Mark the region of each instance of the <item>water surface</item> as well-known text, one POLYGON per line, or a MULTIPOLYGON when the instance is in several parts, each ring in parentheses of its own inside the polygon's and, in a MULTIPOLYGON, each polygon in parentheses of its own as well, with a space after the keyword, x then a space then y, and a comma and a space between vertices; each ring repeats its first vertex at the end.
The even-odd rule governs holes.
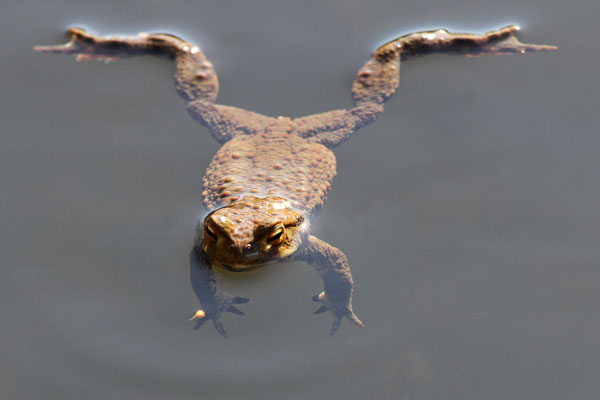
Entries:
POLYGON ((326 1, 317 3, 156 1, 114 3, 58 0, 3 5, 0 126, 1 386, 5 398, 50 399, 90 398, 399 399, 597 399, 600 393, 599 251, 599 117, 596 110, 598 45, 593 29, 600 7, 594 2, 491 1, 467 2, 326 1), (245 306, 246 317, 227 315, 224 321, 230 337, 224 340, 209 326, 194 332, 188 319, 198 306, 188 281, 187 257, 201 209, 201 176, 218 146, 204 128, 190 120, 172 85, 172 65, 167 61, 144 57, 112 63, 75 63, 70 57, 35 54, 32 45, 65 42, 64 30, 75 24, 101 34, 170 31, 200 45, 216 67, 221 84, 218 102, 272 115, 298 116, 350 106, 350 86, 355 73, 378 45, 401 33, 438 27, 481 32, 512 23, 522 24, 522 41, 559 45, 559 52, 473 59, 437 55, 407 62, 402 68, 401 85, 381 118, 337 149, 338 175, 327 203, 312 232, 343 250, 349 258, 355 279, 354 309, 367 326, 361 330, 345 321, 336 336, 329 337, 330 315, 311 315, 316 306, 309 299, 322 288, 316 272, 302 263, 271 266, 250 275, 223 276, 225 289, 253 300, 245 306))

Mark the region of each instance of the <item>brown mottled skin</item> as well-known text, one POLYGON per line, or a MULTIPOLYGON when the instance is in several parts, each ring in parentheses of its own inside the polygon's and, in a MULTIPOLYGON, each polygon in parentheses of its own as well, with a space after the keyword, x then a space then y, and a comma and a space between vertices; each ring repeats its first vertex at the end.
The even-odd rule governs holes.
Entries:
POLYGON ((202 308, 195 313, 196 329, 210 318, 219 333, 226 336, 221 320, 223 311, 244 314, 234 306, 249 300, 222 292, 215 279, 214 266, 236 271, 247 270, 272 261, 303 260, 314 266, 324 282, 324 291, 312 299, 322 304, 316 313, 331 311, 334 317, 331 335, 336 332, 344 316, 357 325, 364 326, 352 310, 351 298, 353 283, 347 259, 343 252, 310 234, 310 223, 322 208, 336 172, 336 160, 330 149, 345 141, 359 128, 374 121, 383 110, 383 104, 398 88, 400 62, 411 56, 419 56, 434 52, 456 53, 471 56, 518 53, 556 49, 552 46, 522 44, 513 35, 519 27, 511 26, 481 35, 448 33, 444 30, 415 33, 398 38, 378 48, 372 58, 360 69, 352 87, 354 107, 348 110, 337 110, 296 119, 269 117, 233 107, 214 104, 218 90, 218 80, 212 65, 198 47, 172 35, 164 34, 141 34, 131 37, 99 37, 77 28, 70 29, 71 41, 64 45, 35 47, 36 51, 76 55, 76 60, 96 60, 111 61, 134 55, 150 54, 169 57, 175 61, 175 82, 177 91, 187 102, 187 109, 192 118, 209 128, 213 136, 223 144, 208 168, 203 180, 203 203, 209 214, 198 227, 190 259, 191 282, 202 308))

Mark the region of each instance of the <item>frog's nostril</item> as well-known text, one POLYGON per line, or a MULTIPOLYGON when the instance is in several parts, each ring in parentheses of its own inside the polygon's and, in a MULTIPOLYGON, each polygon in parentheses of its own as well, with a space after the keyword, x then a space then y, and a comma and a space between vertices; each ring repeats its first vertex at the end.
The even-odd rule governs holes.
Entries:
POLYGON ((252 244, 250 244, 236 245, 232 244, 232 247, 236 249, 239 254, 247 254, 252 252, 253 251, 253 247, 252 244))

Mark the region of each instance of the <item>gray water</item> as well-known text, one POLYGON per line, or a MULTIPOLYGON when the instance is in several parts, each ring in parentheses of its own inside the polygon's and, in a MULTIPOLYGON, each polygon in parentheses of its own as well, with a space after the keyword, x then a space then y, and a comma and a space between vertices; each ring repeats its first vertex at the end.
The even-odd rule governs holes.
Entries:
POLYGON ((600 294, 599 204, 600 132, 597 19, 600 9, 598 1, 386 1, 256 2, 171 1, 39 1, 1 4, 0 190, 0 391, 5 399, 596 399, 600 398, 600 294), (329 338, 330 314, 315 315, 310 297, 322 288, 316 272, 302 263, 269 266, 254 273, 221 277, 226 290, 252 299, 243 318, 229 313, 224 320, 230 338, 224 339, 208 324, 196 332, 188 319, 198 306, 188 280, 188 254, 201 210, 200 179, 218 145, 203 127, 190 120, 172 85, 172 65, 167 61, 145 57, 111 63, 77 63, 70 57, 33 53, 32 45, 66 42, 65 29, 75 24, 100 34, 167 31, 199 44, 216 67, 222 85, 218 102, 272 115, 300 116, 350 106, 350 86, 355 73, 379 44, 410 31, 438 28, 480 32, 513 23, 522 25, 522 41, 559 45, 559 52, 475 59, 436 55, 407 62, 402 68, 401 85, 382 117, 336 150, 339 173, 326 206, 312 232, 346 252, 355 278, 354 310, 367 326, 363 330, 345 321, 337 334, 329 338))

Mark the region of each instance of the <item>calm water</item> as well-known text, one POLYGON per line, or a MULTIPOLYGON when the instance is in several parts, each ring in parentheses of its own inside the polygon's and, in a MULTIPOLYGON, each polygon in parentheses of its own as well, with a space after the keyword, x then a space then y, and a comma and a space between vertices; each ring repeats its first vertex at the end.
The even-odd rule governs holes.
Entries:
POLYGON ((597 1, 487 0, 476 2, 323 1, 317 6, 304 3, 180 1, 117 2, 59 1, 2 4, 2 36, 0 146, 0 384, 3 398, 36 399, 324 399, 596 399, 600 396, 599 233, 600 115, 597 111, 598 78, 597 1), (312 232, 346 252, 355 277, 354 309, 367 326, 362 330, 345 321, 336 336, 329 337, 330 315, 314 316, 311 298, 322 286, 313 269, 301 263, 270 266, 253 274, 222 276, 225 289, 253 300, 243 307, 247 316, 227 315, 224 321, 230 338, 222 339, 210 325, 196 332, 187 320, 198 306, 188 280, 188 253, 201 210, 200 179, 218 146, 203 127, 191 121, 173 87, 171 63, 147 57, 112 63, 75 63, 70 57, 34 54, 32 45, 65 42, 65 28, 76 24, 102 34, 169 31, 199 44, 215 65, 221 82, 219 102, 271 115, 298 116, 350 106, 350 86, 355 73, 379 43, 409 31, 443 27, 465 31, 484 31, 511 23, 521 24, 523 41, 559 45, 559 52, 475 59, 436 55, 404 63, 400 88, 382 117, 336 150, 339 169, 330 199, 312 232))

